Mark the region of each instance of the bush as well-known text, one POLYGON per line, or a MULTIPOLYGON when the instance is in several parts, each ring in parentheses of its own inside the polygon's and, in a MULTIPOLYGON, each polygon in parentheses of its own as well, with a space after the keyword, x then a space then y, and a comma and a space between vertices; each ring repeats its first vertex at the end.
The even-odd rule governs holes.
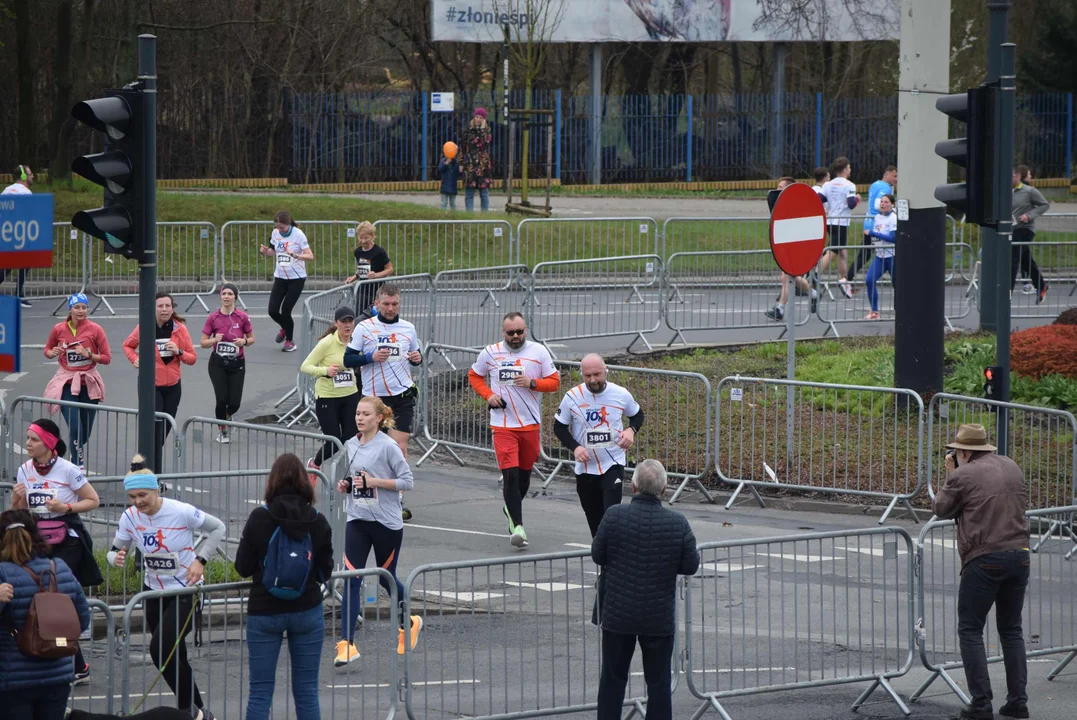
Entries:
POLYGON ((1062 325, 1077 326, 1077 307, 1070 308, 1062 312, 1054 322, 1055 325, 1062 325))
POLYGON ((1065 378, 1077 379, 1077 325, 1053 324, 1053 325, 1031 328, 1013 334, 1011 340, 1011 366, 1015 374, 1039 380, 1048 375, 1059 375, 1065 378))

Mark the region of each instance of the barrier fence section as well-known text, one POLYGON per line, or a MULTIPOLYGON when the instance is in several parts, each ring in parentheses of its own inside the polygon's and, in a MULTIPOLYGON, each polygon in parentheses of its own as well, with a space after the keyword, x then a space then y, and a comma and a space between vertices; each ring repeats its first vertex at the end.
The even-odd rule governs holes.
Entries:
POLYGON ((707 543, 700 545, 701 565, 696 575, 686 580, 685 627, 688 689, 703 703, 693 720, 713 709, 725 720, 731 718, 720 702, 722 698, 853 683, 871 683, 852 705, 855 712, 880 686, 907 716, 910 711, 889 682, 908 673, 914 661, 914 579, 912 538, 901 528, 886 527, 707 543))
MULTIPOLYGON (((410 572, 405 588, 409 613, 424 617, 424 632, 415 651, 405 648, 406 709, 409 720, 445 717, 498 718, 534 717, 594 711, 601 664, 601 632, 596 625, 595 567, 587 550, 524 557, 423 565, 410 572)), ((644 716, 645 691, 640 653, 634 655, 624 705, 633 709, 627 717, 644 716)), ((674 690, 678 683, 677 662, 673 662, 670 683, 674 690)), ((679 634, 675 634, 674 660, 678 655, 679 634)))
POLYGON ((79 646, 84 658, 93 671, 85 684, 72 686, 68 704, 69 709, 77 709, 92 713, 113 714, 117 695, 115 691, 116 682, 115 663, 117 655, 115 649, 116 637, 115 620, 112 610, 102 601, 90 598, 88 602, 91 616, 89 634, 80 639, 79 646))
POLYGON ((517 227, 516 235, 518 250, 515 262, 532 267, 540 263, 555 261, 567 261, 628 256, 659 255, 664 257, 658 223, 654 219, 647 217, 624 218, 591 218, 584 220, 555 218, 522 220, 517 227))
MULTIPOLYGON (((344 306, 352 307, 353 312, 361 312, 355 309, 356 287, 349 285, 343 285, 329 290, 313 294, 304 300, 302 314, 298 330, 298 354, 301 364, 318 343, 323 335, 334 323, 334 314, 337 308, 344 306)), ((317 420, 314 416, 315 406, 314 386, 317 379, 298 370, 295 391, 285 395, 277 404, 278 407, 290 398, 295 398, 296 403, 277 420, 289 428, 308 417, 311 424, 317 420)))
MULTIPOLYGON (((86 254, 88 238, 84 236, 68 222, 55 222, 53 226, 53 265, 48 268, 37 268, 26 270, 5 270, 6 276, 14 283, 18 275, 23 274, 26 278, 21 297, 28 299, 64 299, 73 293, 86 291, 88 281, 88 272, 86 254)), ((65 308, 66 303, 61 303, 56 309, 65 308)))
POLYGON ((909 502, 923 486, 924 419, 923 404, 918 394, 906 389, 828 384, 734 376, 724 378, 717 387, 715 456, 718 479, 737 486, 725 508, 731 508, 742 490, 747 487, 761 507, 765 504, 757 488, 771 488, 879 498, 890 502, 878 522, 883 523, 900 501, 915 520, 916 516, 909 502))
MULTIPOLYGON (((1077 612, 1077 595, 1072 591, 1077 585, 1077 564, 1071 560, 1077 548, 1074 523, 1077 505, 1028 511, 1027 515, 1033 537, 1046 530, 1047 535, 1040 538, 1038 549, 1030 553, 1030 571, 1022 611, 1024 637, 1018 641, 1025 644, 1028 658, 1063 655, 1046 676, 1051 681, 1077 656, 1077 632, 1073 620, 1077 612)), ((968 706, 969 699, 952 675, 952 671, 963 667, 958 634, 958 602, 962 563, 958 555, 956 525, 952 520, 930 522, 922 528, 917 543, 917 558, 919 603, 917 629, 920 659, 930 675, 909 698, 915 702, 939 678, 968 706)), ((996 608, 992 608, 987 618, 984 635, 989 664, 1002 661, 1001 641, 996 630, 996 608)))
MULTIPOLYGON (((712 418, 708 408, 698 400, 712 397, 710 381, 701 374, 609 365, 608 381, 626 387, 639 404, 644 415, 644 424, 628 454, 627 477, 632 474, 636 460, 651 457, 661 458, 670 478, 680 478, 680 483, 670 499, 671 504, 677 501, 690 483, 712 503, 713 498, 700 479, 711 470, 712 418)), ((561 470, 575 471, 573 455, 557 439, 554 433, 555 416, 562 397, 573 388, 583 383, 579 362, 555 361, 562 379, 560 392, 544 394, 542 400, 541 454, 543 459, 555 465, 542 487, 547 488, 561 470)))
POLYGON ((1012 257, 1016 270, 1011 269, 1011 277, 1015 279, 1011 296, 1011 318, 1053 318, 1066 309, 1077 306, 1077 241, 1012 242, 1012 257), (1039 292, 1045 286, 1048 290, 1041 300, 1039 292), (1017 277, 1025 278, 1019 287, 1017 277))
MULTIPOLYGON (((123 616, 122 711, 128 715, 140 702, 142 712, 155 707, 180 707, 175 691, 184 694, 197 690, 204 708, 223 718, 242 718, 252 697, 250 683, 256 681, 258 698, 272 691, 273 717, 295 717, 291 653, 282 651, 272 678, 249 665, 249 619, 246 605, 251 583, 230 583, 178 589, 141 592, 126 605, 123 616), (193 639, 193 650, 188 650, 188 640, 181 641, 175 652, 187 655, 193 671, 192 679, 180 679, 175 662, 153 686, 159 672, 153 663, 171 653, 174 637, 185 628, 193 639), (161 629, 155 639, 150 630, 161 629), (146 654, 153 662, 139 660, 146 654)), ((319 696, 323 718, 392 718, 396 715, 399 680, 399 659, 397 653, 397 586, 386 569, 375 568, 333 574, 330 583, 348 588, 361 583, 367 591, 360 593, 360 621, 354 630, 353 642, 363 659, 323 673, 313 692, 319 696), (383 582, 389 602, 379 601, 371 583, 383 582)), ((339 603, 330 597, 324 604, 325 626, 318 639, 322 660, 334 654, 333 642, 343 636, 339 603)), ((300 642, 298 638, 289 638, 289 644, 300 642)))
MULTIPOLYGON (((305 461, 323 447, 332 451, 332 461, 323 464, 327 474, 332 474, 332 469, 342 456, 343 445, 339 439, 323 434, 265 425, 261 425, 194 416, 183 422, 181 433, 185 449, 182 472, 192 473, 270 468, 279 455, 292 452, 305 461), (220 442, 223 427, 228 442, 220 442)), ((262 493, 258 491, 253 497, 260 497, 262 493)))
POLYGON ((393 264, 395 275, 426 273, 435 275, 443 271, 510 265, 518 261, 512 225, 502 220, 379 220, 374 223, 377 233, 375 242, 386 250, 393 264))
POLYGON ((474 347, 477 351, 499 337, 502 318, 508 312, 517 311, 527 315, 530 311, 531 273, 525 265, 508 264, 494 267, 441 271, 434 277, 433 284, 434 320, 430 337, 432 343, 451 343, 458 346, 474 347))
POLYGON ((932 397, 927 410, 927 423, 926 481, 929 495, 933 500, 938 486, 945 477, 944 448, 955 437, 958 427, 963 424, 980 424, 988 429, 989 438, 996 442, 999 435, 1000 423, 1005 423, 1009 440, 1007 455, 1024 471, 1029 509, 1053 508, 1077 504, 1077 420, 1071 412, 941 393, 932 397))
MULTIPOLYGON (((208 314, 210 308, 203 296, 214 295, 220 272, 217 228, 211 223, 199 221, 157 222, 158 260, 158 274, 157 289, 177 297, 191 297, 190 302, 182 312, 187 312, 198 302, 208 314)), ((87 237, 88 259, 89 291, 98 301, 90 310, 95 311, 103 304, 114 315, 115 313, 108 299, 120 297, 137 297, 139 292, 139 266, 120 255, 105 253, 105 243, 87 237)))
POLYGON ((663 261, 657 253, 611 257, 543 262, 533 265, 530 301, 531 335, 533 339, 546 345, 558 341, 603 337, 634 336, 628 351, 640 340, 649 350, 653 349, 644 334, 658 331, 662 323, 662 285, 663 261))
POLYGON ((478 349, 442 344, 432 344, 427 347, 420 375, 420 391, 423 437, 431 444, 414 465, 419 468, 438 448, 444 449, 461 467, 465 462, 455 450, 473 451, 493 456, 494 451, 489 421, 489 406, 475 395, 468 382, 468 371, 477 358, 478 349))

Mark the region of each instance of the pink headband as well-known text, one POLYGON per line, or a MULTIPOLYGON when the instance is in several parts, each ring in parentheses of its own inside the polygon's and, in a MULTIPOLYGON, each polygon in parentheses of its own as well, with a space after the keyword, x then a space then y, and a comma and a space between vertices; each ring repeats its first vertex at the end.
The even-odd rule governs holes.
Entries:
POLYGON ((33 423, 29 426, 29 430, 34 432, 39 438, 50 450, 54 451, 59 440, 57 436, 46 430, 39 425, 33 423))

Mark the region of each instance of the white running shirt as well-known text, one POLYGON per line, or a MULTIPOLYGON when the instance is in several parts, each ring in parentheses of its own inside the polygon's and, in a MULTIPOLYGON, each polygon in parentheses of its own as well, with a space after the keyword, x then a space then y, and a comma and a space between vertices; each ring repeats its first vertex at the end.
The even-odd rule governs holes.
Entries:
POLYGON ((823 191, 826 196, 827 220, 828 224, 834 226, 850 226, 852 211, 848 206, 847 199, 856 195, 856 186, 846 178, 838 177, 824 184, 823 191))
POLYGON ((203 512, 189 504, 165 497, 160 510, 153 516, 142 514, 133 506, 126 509, 121 517, 115 538, 126 545, 133 541, 142 554, 144 570, 143 584, 150 589, 169 589, 186 587, 186 571, 196 558, 194 547, 194 532, 202 526, 205 516, 203 512))
POLYGON ((299 228, 293 226, 287 237, 282 236, 275 227, 270 240, 270 245, 274 252, 274 262, 275 266, 274 277, 289 280, 299 279, 307 277, 305 261, 292 258, 287 252, 301 254, 310 247, 306 236, 299 228))
POLYGON ((42 518, 54 518, 64 516, 66 512, 49 512, 45 504, 48 499, 53 498, 67 504, 74 504, 80 500, 77 491, 87 484, 84 474, 77 466, 62 458, 58 458, 47 474, 39 474, 36 469, 32 460, 23 463, 17 474, 17 483, 25 485, 27 493, 26 497, 29 510, 42 518))
POLYGON ((32 191, 26 186, 19 183, 14 183, 6 187, 0 194, 9 195, 7 194, 28 195, 33 195, 32 191))
MULTIPOLYGON (((885 215, 879 213, 872 218, 874 222, 874 231, 881 233, 896 233, 897 225, 897 214, 892 210, 889 214, 885 215)), ((882 259, 891 258, 895 257, 895 244, 873 237, 871 239, 875 248, 875 252, 876 256, 882 259)))
POLYGON ((490 425, 495 428, 524 428, 541 424, 541 393, 512 384, 515 377, 521 375, 537 380, 557 373, 550 352, 542 344, 526 341, 519 351, 513 351, 503 342, 488 346, 481 351, 471 369, 478 375, 485 378, 492 391, 504 400, 506 408, 490 408, 490 425))
POLYGON ((355 328, 349 347, 364 353, 372 353, 382 348, 389 348, 391 355, 386 361, 368 363, 360 367, 363 396, 385 397, 399 395, 410 389, 414 384, 412 376, 412 366, 407 357, 409 352, 421 350, 414 324, 398 318, 396 322, 386 324, 377 316, 363 321, 355 328))
POLYGON ((589 390, 585 384, 578 385, 564 395, 556 415, 556 421, 569 427, 574 439, 589 451, 590 458, 584 462, 575 462, 575 474, 601 474, 614 465, 625 466, 626 454, 616 443, 624 427, 622 418, 635 416, 641 408, 628 390, 621 386, 608 382, 604 391, 596 395, 589 390))

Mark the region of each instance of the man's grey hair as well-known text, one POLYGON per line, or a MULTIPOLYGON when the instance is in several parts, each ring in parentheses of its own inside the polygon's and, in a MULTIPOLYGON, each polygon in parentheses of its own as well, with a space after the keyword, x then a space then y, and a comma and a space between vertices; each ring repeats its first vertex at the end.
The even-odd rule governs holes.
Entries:
POLYGON ((661 497, 667 486, 667 476, 665 468, 659 461, 652 459, 647 459, 637 464, 633 477, 633 482, 639 494, 661 497))

